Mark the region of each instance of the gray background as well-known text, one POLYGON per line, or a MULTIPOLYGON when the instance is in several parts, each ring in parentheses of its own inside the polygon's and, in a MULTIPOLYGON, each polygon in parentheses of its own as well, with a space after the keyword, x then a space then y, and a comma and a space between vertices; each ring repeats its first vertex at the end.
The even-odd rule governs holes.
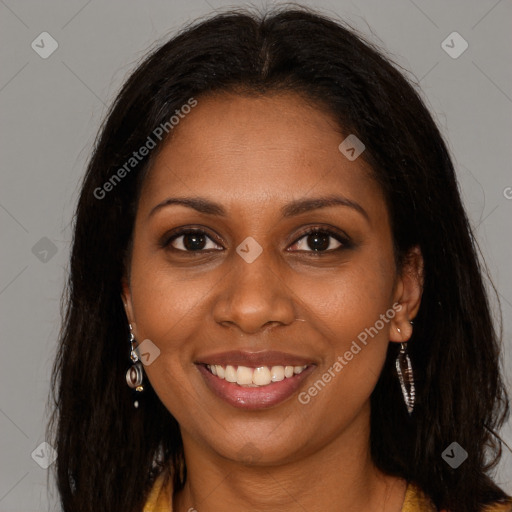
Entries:
MULTIPOLYGON (((155 1, 28 1, 0 0, 0 97, 2 138, 0 206, 1 246, 0 287, 1 324, 0 401, 0 512, 58 510, 55 491, 47 492, 46 471, 37 465, 30 455, 45 440, 46 406, 50 373, 59 327, 59 301, 66 273, 71 236, 70 225, 79 184, 99 124, 120 85, 146 51, 188 21, 234 4, 219 0, 155 1), (49 32, 60 46, 49 58, 43 60, 30 45, 43 31, 49 32)), ((303 3, 343 17, 395 56, 395 60, 419 80, 427 102, 448 141, 460 179, 463 197, 501 300, 504 317, 504 348, 509 390, 512 374, 512 286, 510 230, 512 203, 511 143, 512 139, 512 44, 511 40, 512 2, 503 0, 454 1, 368 0, 355 2, 310 0, 303 3), (456 59, 449 56, 440 44, 455 30, 470 44, 467 50, 456 59)), ((512 494, 512 455, 506 452, 495 479, 512 494)), ((501 434, 512 445, 512 429, 510 423, 501 434)), ((255 1, 252 6, 273 5, 255 1)))

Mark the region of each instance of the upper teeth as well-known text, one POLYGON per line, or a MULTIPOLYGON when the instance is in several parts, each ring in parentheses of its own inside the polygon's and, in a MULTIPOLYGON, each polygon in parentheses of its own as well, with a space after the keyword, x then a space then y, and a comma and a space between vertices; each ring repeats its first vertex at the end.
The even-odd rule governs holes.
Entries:
POLYGON ((242 386, 251 387, 264 386, 274 382, 278 382, 291 377, 295 374, 299 374, 308 366, 271 366, 273 367, 261 366, 256 368, 252 368, 244 366, 237 366, 229 365, 225 366, 217 365, 206 365, 210 372, 220 378, 232 383, 236 383, 242 386))

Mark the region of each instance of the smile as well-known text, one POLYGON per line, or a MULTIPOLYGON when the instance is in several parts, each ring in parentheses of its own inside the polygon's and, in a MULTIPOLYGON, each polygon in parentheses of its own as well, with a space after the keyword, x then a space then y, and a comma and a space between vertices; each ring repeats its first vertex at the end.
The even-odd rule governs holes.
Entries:
POLYGON ((197 364, 198 369, 207 387, 213 394, 229 405, 239 409, 251 410, 266 409, 280 404, 294 395, 304 381, 317 366, 313 364, 297 366, 286 365, 258 366, 253 368, 248 366, 197 364))
POLYGON ((291 378, 295 375, 301 374, 308 366, 291 366, 279 365, 270 367, 268 366, 261 366, 254 368, 245 366, 225 365, 211 365, 207 364, 206 367, 211 373, 219 378, 231 383, 235 383, 244 387, 263 387, 275 382, 279 382, 291 378))

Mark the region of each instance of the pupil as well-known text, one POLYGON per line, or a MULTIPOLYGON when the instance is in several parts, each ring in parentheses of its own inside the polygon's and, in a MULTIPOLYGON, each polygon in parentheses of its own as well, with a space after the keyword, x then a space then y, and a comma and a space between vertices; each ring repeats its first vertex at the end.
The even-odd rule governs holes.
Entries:
POLYGON ((316 251, 321 250, 326 250, 329 246, 329 240, 330 236, 326 234, 316 233, 308 235, 308 239, 308 244, 310 248, 316 251))
POLYGON ((205 235, 194 233, 184 235, 184 245, 186 249, 191 251, 204 249, 205 241, 205 235))

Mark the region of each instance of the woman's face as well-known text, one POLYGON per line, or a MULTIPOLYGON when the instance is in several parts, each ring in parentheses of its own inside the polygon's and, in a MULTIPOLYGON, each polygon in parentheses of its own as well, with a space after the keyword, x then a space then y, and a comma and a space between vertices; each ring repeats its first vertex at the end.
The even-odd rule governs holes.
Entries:
POLYGON ((408 322, 419 308, 420 285, 412 273, 396 274, 389 219, 384 197, 361 157, 351 161, 337 148, 345 138, 329 115, 292 94, 278 94, 258 98, 232 95, 198 98, 198 105, 174 128, 173 139, 160 152, 143 186, 136 218, 129 281, 123 284, 123 299, 138 343, 144 342, 145 373, 162 402, 179 423, 185 444, 233 460, 251 460, 256 464, 276 464, 315 453, 357 431, 367 437, 369 426, 369 398, 383 366, 389 341, 406 341, 412 332, 408 322), (189 205, 170 200, 188 198, 189 205), (213 375, 205 365, 216 365, 213 375), (177 233, 186 228, 197 233, 177 233))

